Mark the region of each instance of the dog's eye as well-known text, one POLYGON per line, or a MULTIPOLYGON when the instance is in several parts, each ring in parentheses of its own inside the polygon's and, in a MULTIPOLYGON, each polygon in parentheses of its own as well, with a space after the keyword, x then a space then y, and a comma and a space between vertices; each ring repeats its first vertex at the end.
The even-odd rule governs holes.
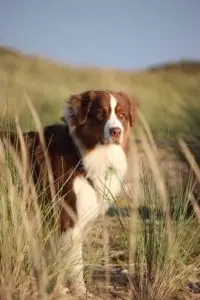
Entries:
POLYGON ((104 112, 102 111, 97 112, 97 116, 96 114, 97 119, 102 120, 104 117, 104 112))
POLYGON ((119 118, 123 120, 123 118, 124 120, 126 116, 125 115, 123 112, 119 112, 118 115, 119 118))

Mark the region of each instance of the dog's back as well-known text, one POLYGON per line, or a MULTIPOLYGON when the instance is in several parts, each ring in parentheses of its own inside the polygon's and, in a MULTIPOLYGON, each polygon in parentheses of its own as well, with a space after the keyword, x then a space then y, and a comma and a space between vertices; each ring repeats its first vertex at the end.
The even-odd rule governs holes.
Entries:
MULTIPOLYGON (((56 193, 63 197, 67 194, 65 201, 76 214, 76 209, 72 186, 74 177, 80 175, 84 175, 84 171, 80 163, 80 157, 69 134, 67 125, 55 124, 44 128, 42 135, 44 139, 44 145, 39 132, 33 131, 23 132, 23 146, 25 146, 26 152, 26 157, 28 164, 29 171, 32 175, 34 183, 40 191, 45 189, 45 195, 43 192, 43 200, 49 201, 51 200, 50 189, 50 184, 47 172, 52 172, 53 178, 53 183, 56 193), (46 151, 47 156, 50 166, 48 166, 45 156, 46 151)), ((21 157, 21 145, 19 136, 16 132, 4 131, 0 131, 0 138, 4 145, 10 144, 17 152, 21 157)), ((73 222, 70 216, 67 214, 66 209, 62 208, 61 211, 61 230, 65 230, 69 227, 73 226, 73 222)))

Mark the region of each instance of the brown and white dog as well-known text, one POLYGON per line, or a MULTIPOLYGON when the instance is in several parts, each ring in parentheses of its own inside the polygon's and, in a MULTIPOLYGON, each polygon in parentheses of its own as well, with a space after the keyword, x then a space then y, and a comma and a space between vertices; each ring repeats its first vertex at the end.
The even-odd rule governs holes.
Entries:
MULTIPOLYGON (((127 94, 122 92, 102 91, 95 91, 91 90, 76 95, 72 95, 66 103, 64 114, 64 119, 66 124, 48 126, 44 128, 44 137, 52 169, 56 191, 59 190, 64 199, 64 203, 71 209, 75 216, 75 220, 72 216, 64 207, 61 210, 60 219, 62 238, 65 243, 71 242, 75 246, 73 252, 74 258, 77 262, 72 271, 73 275, 71 280, 72 286, 79 294, 84 294, 86 291, 83 275, 82 246, 83 238, 83 234, 91 225, 98 215, 105 213, 108 208, 108 198, 111 194, 110 200, 117 196, 120 191, 122 183, 127 171, 127 159, 129 148, 129 138, 135 121, 138 103, 135 99, 131 99, 127 94)), ((33 176, 36 184, 39 177, 44 171, 45 163, 43 152, 38 132, 26 132, 24 135, 30 157, 33 163, 33 176)), ((11 134, 9 139, 12 141, 16 139, 11 134)))

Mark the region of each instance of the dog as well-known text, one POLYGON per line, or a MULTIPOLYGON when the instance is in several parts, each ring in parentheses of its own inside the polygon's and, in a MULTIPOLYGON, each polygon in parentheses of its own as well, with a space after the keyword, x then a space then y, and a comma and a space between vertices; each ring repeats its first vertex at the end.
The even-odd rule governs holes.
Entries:
MULTIPOLYGON (((130 144, 130 137, 136 120, 139 103, 135 98, 131 98, 124 92, 116 92, 108 90, 96 91, 98 90, 89 90, 79 94, 70 96, 66 103, 62 119, 64 120, 65 124, 57 124, 44 127, 43 132, 44 140, 48 154, 53 176, 53 181, 56 191, 60 193, 64 200, 64 204, 60 211, 60 229, 63 242, 74 244, 73 257, 78 263, 73 267, 71 279, 71 289, 75 291, 79 295, 83 295, 87 293, 83 275, 83 264, 82 251, 83 235, 100 214, 105 214, 109 206, 108 202, 119 194, 123 180, 127 172, 128 162, 128 156, 130 144), (71 209, 72 214, 67 210, 66 206, 71 209)), ((31 165, 34 183, 37 184, 38 180, 45 170, 45 160, 43 148, 39 133, 35 131, 32 131, 23 133, 28 155, 28 160, 31 165)), ((17 136, 13 133, 7 133, 11 143, 16 145, 17 136)))

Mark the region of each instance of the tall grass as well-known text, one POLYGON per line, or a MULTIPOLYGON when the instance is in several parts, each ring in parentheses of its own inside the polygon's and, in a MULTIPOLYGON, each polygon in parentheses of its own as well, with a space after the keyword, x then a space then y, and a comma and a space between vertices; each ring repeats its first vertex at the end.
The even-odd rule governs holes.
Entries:
MULTIPOLYGON (((185 196, 186 201, 179 201, 176 210, 176 214, 171 214, 170 207, 170 194, 163 175, 158 158, 158 152, 152 135, 144 121, 142 121, 142 147, 146 158, 142 165, 136 143, 133 145, 132 172, 132 185, 131 189, 123 193, 124 202, 129 209, 129 215, 124 216, 120 207, 116 210, 118 203, 113 208, 116 212, 114 217, 106 216, 103 222, 99 219, 89 234, 89 239, 85 241, 84 251, 87 285, 94 293, 97 300, 100 292, 105 299, 111 299, 114 293, 118 295, 121 288, 124 299, 151 300, 167 300, 177 296, 191 278, 200 268, 199 258, 200 252, 200 233, 198 219, 192 216, 186 217, 186 207, 188 199, 192 191, 189 189, 185 196), (148 218, 141 218, 139 214, 139 207, 144 204, 150 211, 148 218), (114 264, 123 268, 123 272, 118 274, 121 279, 113 278, 112 269, 114 264), (113 251, 122 253, 122 258, 113 258, 113 251), (102 271, 106 270, 107 278, 101 277, 102 271)), ((46 219, 38 201, 41 197, 32 181, 31 174, 27 172, 26 153, 21 134, 22 155, 21 159, 12 147, 4 141, 0 143, 0 162, 1 166, 0 179, 0 229, 0 298, 4 300, 17 299, 59 299, 59 288, 62 281, 69 273, 74 260, 69 245, 63 245, 58 232, 57 221, 52 224, 46 219)), ((38 117, 30 101, 29 105, 37 130, 41 129, 38 117)), ((59 196, 52 190, 52 200, 55 206, 59 206, 59 196)), ((21 129, 17 121, 16 128, 20 137, 21 129)), ((46 164, 49 174, 51 174, 48 158, 46 164)), ((52 177, 49 175, 49 184, 53 184, 52 177)), ((181 191, 176 197, 183 197, 181 191)), ((46 215, 51 208, 47 207, 46 215)), ((198 208, 195 212, 198 216, 198 208)), ((199 171, 198 166, 194 166, 199 171)))
MULTIPOLYGON (((178 197, 183 197, 180 190, 178 194, 170 194, 166 184, 164 175, 160 167, 158 156, 158 151, 148 129, 146 135, 143 131, 142 138, 141 137, 146 159, 140 171, 142 174, 142 181, 137 183, 143 191, 143 193, 137 193, 138 200, 134 200, 138 203, 142 203, 149 208, 149 214, 148 219, 138 219, 137 226, 137 233, 134 228, 130 227, 130 236, 134 232, 135 247, 129 250, 133 250, 132 255, 135 265, 134 275, 135 279, 132 284, 133 299, 150 299, 154 300, 165 299, 174 299, 173 297, 178 296, 180 290, 184 287, 200 266, 199 260, 200 248, 200 241, 199 226, 197 220, 191 216, 187 217, 187 211, 189 198, 192 193, 192 188, 189 188, 184 196, 184 201, 178 201, 175 206, 175 210, 172 216, 170 207, 175 201, 179 200, 178 197), (171 200, 170 197, 177 197, 171 200)), ((138 156, 134 154, 134 160, 133 165, 138 160, 138 156)))

